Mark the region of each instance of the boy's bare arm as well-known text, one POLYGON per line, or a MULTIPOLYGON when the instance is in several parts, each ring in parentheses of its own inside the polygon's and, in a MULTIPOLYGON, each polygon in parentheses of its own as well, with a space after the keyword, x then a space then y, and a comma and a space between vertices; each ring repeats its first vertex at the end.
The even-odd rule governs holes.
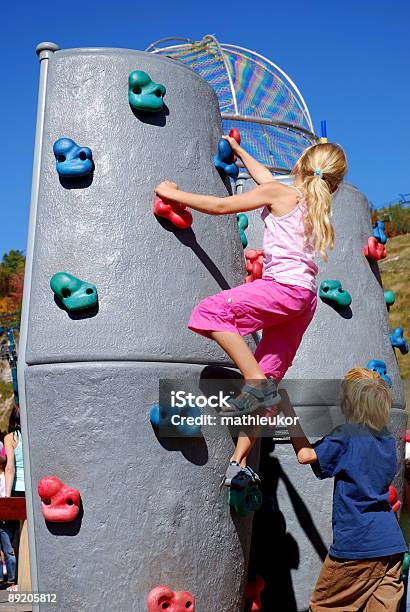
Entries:
POLYGON ((279 393, 282 399, 279 406, 285 417, 291 417, 294 424, 287 427, 291 436, 291 441, 299 463, 304 464, 311 464, 317 461, 317 455, 309 441, 305 435, 296 415, 286 390, 280 389, 279 393))

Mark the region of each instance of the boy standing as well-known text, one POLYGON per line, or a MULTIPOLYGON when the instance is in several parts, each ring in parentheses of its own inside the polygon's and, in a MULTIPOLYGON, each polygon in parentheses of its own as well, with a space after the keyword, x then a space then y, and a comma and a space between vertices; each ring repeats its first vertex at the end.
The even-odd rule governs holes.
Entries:
MULTIPOLYGON (((404 590, 400 577, 403 555, 407 548, 396 517, 389 504, 389 486, 394 478, 397 468, 395 440, 386 428, 392 401, 388 386, 375 372, 362 368, 354 368, 347 373, 342 384, 341 407, 347 422, 313 445, 309 443, 300 425, 289 426, 293 446, 300 464, 310 464, 316 476, 321 479, 334 477, 333 515, 332 519, 333 541, 311 597, 310 612, 322 612, 330 610, 349 612, 364 610, 368 612, 384 611, 397 612, 404 590)), ((285 416, 295 417, 295 413, 285 391, 281 391, 282 399, 280 406, 285 416)))

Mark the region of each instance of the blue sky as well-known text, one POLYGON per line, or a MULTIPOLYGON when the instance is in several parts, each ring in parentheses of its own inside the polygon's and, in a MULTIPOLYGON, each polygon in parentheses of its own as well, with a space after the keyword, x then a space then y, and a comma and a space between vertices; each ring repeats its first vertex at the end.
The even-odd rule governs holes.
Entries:
POLYGON ((190 2, 88 0, 84 2, 44 3, 27 1, 8 2, 3 10, 0 41, 2 62, 0 107, 2 146, 0 150, 0 255, 12 248, 25 249, 30 191, 39 67, 34 49, 37 43, 44 40, 56 41, 61 47, 106 46, 143 49, 152 41, 165 36, 185 36, 196 40, 208 33, 214 34, 222 41, 241 45, 257 51, 277 63, 297 84, 309 106, 317 133, 323 118, 327 119, 329 138, 343 145, 347 153, 350 167, 348 179, 364 191, 374 205, 382 204, 394 198, 396 194, 410 192, 410 121, 409 117, 410 83, 409 75, 410 53, 410 5, 407 0, 363 2, 348 0, 339 3, 293 0, 288 9, 285 4, 260 0, 254 3, 216 1, 190 2))

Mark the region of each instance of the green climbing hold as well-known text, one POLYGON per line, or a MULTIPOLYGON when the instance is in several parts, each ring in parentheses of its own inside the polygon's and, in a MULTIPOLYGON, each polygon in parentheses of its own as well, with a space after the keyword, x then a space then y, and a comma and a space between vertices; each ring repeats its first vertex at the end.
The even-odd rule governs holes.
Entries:
POLYGON ((251 484, 242 489, 229 488, 229 496, 228 500, 231 507, 239 516, 244 517, 250 512, 259 510, 262 504, 262 493, 258 486, 254 484, 251 484))
POLYGON ((384 292, 384 296, 385 302, 387 306, 391 306, 394 304, 395 300, 395 295, 393 291, 391 290, 385 290, 384 292))
POLYGON ((352 301, 350 294, 342 288, 341 282, 337 280, 326 280, 321 283, 319 291, 319 296, 324 302, 333 303, 339 306, 346 307, 350 305, 352 301))
POLYGON ((59 298, 69 312, 88 309, 95 307, 98 302, 98 296, 96 287, 89 283, 83 281, 66 272, 58 272, 50 279, 50 286, 55 295, 59 298))
POLYGON ((154 82, 146 72, 140 70, 136 70, 131 72, 128 79, 129 90, 128 95, 130 105, 136 110, 155 113, 161 111, 163 108, 163 101, 166 91, 165 86, 154 82))
POLYGON ((248 228, 249 222, 247 215, 244 213, 237 213, 237 219, 238 227, 242 244, 243 248, 245 249, 248 245, 248 241, 246 236, 245 231, 248 228))
POLYGON ((401 580, 403 581, 405 580, 409 570, 410 564, 410 555, 407 551, 404 555, 402 564, 401 575, 401 580))

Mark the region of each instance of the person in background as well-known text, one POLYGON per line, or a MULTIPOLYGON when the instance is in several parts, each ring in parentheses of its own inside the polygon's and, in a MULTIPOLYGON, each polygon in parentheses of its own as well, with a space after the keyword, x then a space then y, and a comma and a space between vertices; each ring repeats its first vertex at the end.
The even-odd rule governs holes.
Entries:
MULTIPOLYGON (((0 521, 0 540, 3 558, 3 577, 4 575, 4 568, 6 569, 7 579, 8 586, 15 584, 16 558, 10 540, 10 534, 7 523, 6 521, 0 521)), ((0 497, 5 497, 5 475, 4 471, 7 463, 7 459, 4 447, 3 445, 0 452, 0 497)))
MULTIPOLYGON (((20 424, 20 415, 19 406, 15 404, 10 416, 8 432, 4 438, 4 445, 7 458, 7 462, 5 470, 5 497, 25 497, 24 468, 23 463, 22 440, 20 424)), ((9 521, 9 527, 13 534, 12 542, 14 550, 16 554, 16 561, 18 566, 19 523, 18 521, 9 521)), ((8 590, 18 590, 17 584, 13 583, 8 590)))

